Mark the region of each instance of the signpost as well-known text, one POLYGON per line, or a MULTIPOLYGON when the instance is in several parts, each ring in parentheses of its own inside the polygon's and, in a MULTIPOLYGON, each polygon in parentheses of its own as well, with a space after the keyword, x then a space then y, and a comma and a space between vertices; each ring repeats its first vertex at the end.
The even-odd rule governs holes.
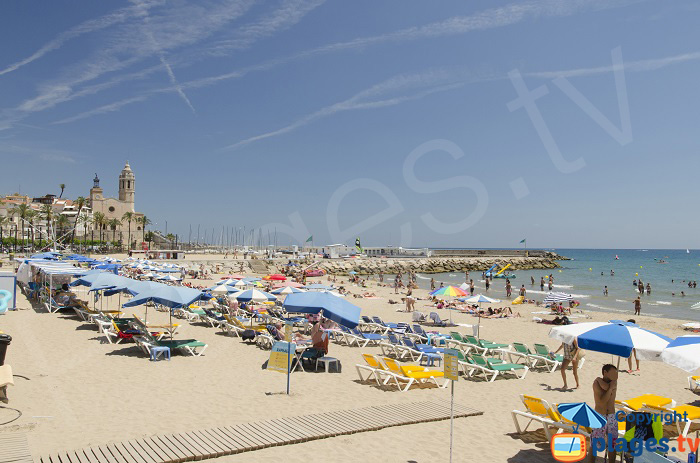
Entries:
POLYGON ((287 374, 287 396, 290 392, 290 377, 292 362, 294 357, 292 353, 296 351, 296 344, 283 341, 278 341, 273 345, 267 367, 268 370, 275 371, 287 374))
POLYGON ((444 378, 451 381, 451 393, 450 416, 450 463, 452 462, 453 440, 453 432, 454 416, 453 412, 454 400, 454 386, 459 377, 458 351, 455 349, 444 349, 444 378))

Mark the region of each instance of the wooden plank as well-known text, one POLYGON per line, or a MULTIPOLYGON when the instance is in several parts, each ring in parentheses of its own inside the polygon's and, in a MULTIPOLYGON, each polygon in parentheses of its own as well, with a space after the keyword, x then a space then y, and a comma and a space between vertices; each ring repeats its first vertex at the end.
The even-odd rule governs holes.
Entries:
POLYGON ((84 448, 82 451, 84 452, 88 459, 89 463, 102 463, 94 454, 90 448, 84 448))
POLYGON ((145 450, 151 453, 151 454, 157 463, 162 463, 169 462, 168 456, 156 445, 151 443, 151 439, 147 437, 145 438, 139 438, 134 441, 139 445, 145 450))
POLYGON ((227 454, 227 449, 223 446, 216 440, 210 436, 199 431, 193 431, 189 433, 196 437, 202 442, 208 446, 216 457, 219 457, 227 454))
POLYGON ((247 435, 245 430, 240 427, 240 425, 236 425, 231 427, 224 427, 223 429, 229 430, 235 434, 235 438, 239 440, 250 450, 256 450, 263 447, 262 445, 247 435))
POLYGON ((110 443, 105 446, 106 448, 112 455, 117 461, 119 463, 129 463, 126 456, 122 455, 122 454, 115 444, 110 443))
POLYGON ((233 453, 238 453, 245 448, 242 444, 234 439, 222 430, 218 428, 212 428, 206 431, 210 433, 219 437, 222 441, 226 443, 233 453))
POLYGON ((140 456, 138 451, 131 446, 128 441, 124 442, 120 442, 115 444, 115 446, 129 463, 146 463, 144 459, 140 456))
POLYGON ((118 461, 105 446, 96 446, 98 447, 93 447, 93 450, 96 454, 98 451, 104 456, 104 460, 108 463, 119 463, 118 461))
POLYGON ((154 444, 159 446, 159 448, 168 454, 171 462, 176 463, 180 463, 184 460, 185 456, 180 452, 170 443, 159 436, 153 436, 152 440, 154 444))
POLYGON ((269 429, 271 433, 275 433, 284 436, 288 439, 287 443, 293 444, 303 442, 307 439, 306 435, 301 433, 292 426, 282 421, 276 420, 269 420, 261 423, 265 428, 269 429))
POLYGON ((306 416, 300 417, 289 417, 283 419, 292 425, 302 429, 308 430, 311 436, 309 440, 314 440, 330 436, 330 433, 325 429, 319 426, 306 416))
POLYGON ((182 443, 187 445, 193 451, 194 455, 194 459, 198 461, 203 459, 207 451, 185 433, 177 433, 175 437, 178 437, 182 443))
POLYGON ((275 437, 270 435, 270 433, 261 427, 256 423, 245 423, 245 426, 253 432, 257 436, 268 446, 275 446, 279 443, 279 439, 275 437))
POLYGON ((183 434, 186 434, 188 438, 203 449, 203 455, 205 458, 209 458, 217 456, 218 452, 210 443, 204 440, 198 435, 191 431, 183 434))
POLYGON ((177 440, 173 435, 162 435, 157 437, 165 444, 168 445, 170 449, 176 453, 182 462, 194 460, 194 454, 185 446, 179 442, 177 440))
POLYGON ((251 450, 249 443, 244 439, 241 436, 237 431, 232 428, 228 427, 221 427, 216 430, 228 437, 233 441, 237 443, 240 447, 239 452, 251 450))
POLYGON ((289 429, 293 433, 299 436, 301 442, 305 442, 313 438, 317 434, 304 424, 298 424, 294 423, 287 419, 275 419, 270 421, 278 427, 284 429, 289 429))
POLYGON ((237 453, 239 447, 237 443, 234 442, 228 438, 217 432, 213 429, 208 429, 200 431, 200 432, 206 435, 211 439, 217 442, 219 446, 224 449, 225 455, 229 455, 237 453))
POLYGON ((178 463, 180 459, 178 457, 174 452, 167 447, 164 443, 154 436, 155 437, 145 438, 146 443, 159 452, 159 454, 164 455, 163 461, 169 463, 178 463))
POLYGON ((146 463, 160 463, 156 454, 148 447, 144 448, 136 439, 131 439, 127 441, 127 442, 138 454, 146 463))

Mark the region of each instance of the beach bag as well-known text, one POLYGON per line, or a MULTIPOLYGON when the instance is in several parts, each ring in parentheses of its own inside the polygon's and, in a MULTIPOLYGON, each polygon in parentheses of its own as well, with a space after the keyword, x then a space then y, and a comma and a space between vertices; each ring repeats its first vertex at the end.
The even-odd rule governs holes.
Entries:
POLYGON ((253 330, 247 329, 241 333, 241 337, 243 341, 254 340, 256 336, 256 332, 253 330))

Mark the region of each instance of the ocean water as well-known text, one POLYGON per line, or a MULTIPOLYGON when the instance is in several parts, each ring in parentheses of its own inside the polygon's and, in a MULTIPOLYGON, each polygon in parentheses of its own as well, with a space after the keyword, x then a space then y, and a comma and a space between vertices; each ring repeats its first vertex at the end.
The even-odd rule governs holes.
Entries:
MULTIPOLYGON (((554 278, 554 290, 570 294, 581 303, 582 309, 633 314, 633 302, 638 293, 632 282, 641 278, 645 286, 647 282, 651 284, 651 295, 642 295, 642 314, 647 315, 682 319, 695 321, 700 320, 700 310, 689 308, 700 300, 700 288, 688 288, 688 281, 700 281, 700 250, 667 250, 553 249, 557 253, 573 260, 560 261, 561 269, 523 270, 514 271, 516 278, 511 280, 514 295, 524 283, 529 297, 540 300, 549 292, 546 285, 544 292, 540 291, 539 282, 541 277, 552 274, 554 278), (608 297, 603 296, 603 287, 608 285, 608 297), (531 275, 535 280, 535 284, 531 286, 531 275), (612 277, 611 270, 615 273, 612 277)), ((428 289, 431 276, 439 283, 459 285, 464 282, 465 273, 443 273, 434 275, 418 274, 418 285, 428 289)), ((505 279, 494 279, 488 296, 505 299, 505 279)), ((484 292, 484 283, 480 272, 470 272, 470 278, 474 279, 478 292, 484 292)))

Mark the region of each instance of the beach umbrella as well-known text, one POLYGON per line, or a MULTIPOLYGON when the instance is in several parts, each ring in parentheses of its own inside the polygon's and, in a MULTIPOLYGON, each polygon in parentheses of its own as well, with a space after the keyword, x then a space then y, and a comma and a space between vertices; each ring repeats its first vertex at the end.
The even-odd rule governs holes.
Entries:
POLYGON ((228 279, 239 280, 245 278, 245 276, 244 275, 236 274, 231 274, 233 275, 229 275, 222 277, 222 280, 228 279))
POLYGON ((573 432, 577 434, 578 426, 581 426, 595 429, 604 427, 607 421, 606 418, 592 408, 587 403, 564 403, 557 405, 557 410, 560 415, 577 425, 573 432))
POLYGON ((291 281, 284 281, 286 282, 278 283, 273 285, 273 288, 277 289, 278 288, 288 287, 299 288, 303 288, 304 286, 300 283, 295 282, 291 281))
POLYGON ((329 293, 309 292, 297 293, 288 295, 285 300, 283 305, 288 312, 315 314, 322 313, 323 316, 349 328, 355 328, 359 323, 361 308, 342 298, 333 296, 329 293))
POLYGON ((266 280, 285 281, 287 279, 286 276, 279 274, 272 274, 264 277, 263 279, 266 280))
POLYGON ((234 293, 232 297, 241 302, 257 302, 274 301, 276 300, 275 296, 269 293, 254 289, 234 293))
POLYGON ((151 302, 172 308, 179 308, 188 306, 201 299, 203 295, 202 291, 191 288, 179 286, 172 286, 161 284, 156 285, 139 293, 130 300, 123 304, 123 307, 133 307, 151 302))
POLYGON ((157 277, 157 280, 162 281, 171 281, 171 282, 175 281, 179 281, 182 279, 169 274, 168 275, 162 276, 157 277))
POLYGON ((221 284, 205 289, 212 294, 218 294, 216 295, 235 293, 240 291, 242 291, 232 286, 221 284))
POLYGON ((466 298, 462 298, 458 299, 459 301, 473 304, 490 303, 499 303, 501 300, 491 298, 480 294, 466 298))
POLYGON ((261 278, 255 277, 246 277, 241 280, 245 282, 246 283, 251 284, 256 282, 261 281, 261 278))
POLYGON ((661 360, 668 364, 679 368, 687 372, 692 372, 700 368, 700 336, 696 335, 686 335, 677 338, 669 343, 665 349, 661 352, 661 360))
POLYGON ((303 287, 308 290, 322 290, 329 291, 335 289, 333 287, 321 284, 310 284, 303 287))
POLYGON ((566 294, 561 292, 550 292, 545 298, 543 302, 545 304, 551 303, 566 302, 573 300, 573 298, 570 294, 566 294))
POLYGON ((465 296, 468 294, 458 287, 450 285, 449 286, 445 286, 437 289, 429 293, 434 296, 457 297, 465 296))
POLYGON ((549 337, 570 345, 576 338, 579 348, 614 355, 621 357, 629 358, 633 349, 635 349, 637 358, 641 360, 658 360, 661 353, 668 345, 671 339, 663 335, 641 328, 635 324, 618 320, 612 320, 608 322, 590 322, 553 327, 550 331, 549 337))
POLYGON ((271 291, 271 294, 279 295, 282 294, 289 294, 296 293, 305 292, 304 290, 287 286, 289 287, 284 287, 271 291))
POLYGON ((252 283, 248 283, 243 280, 237 280, 233 283, 227 284, 230 286, 238 288, 242 288, 247 286, 251 284, 252 283))
POLYGON ((226 278, 227 279, 222 279, 219 281, 215 282, 215 286, 218 285, 232 285, 238 282, 239 281, 238 279, 234 279, 226 278))

